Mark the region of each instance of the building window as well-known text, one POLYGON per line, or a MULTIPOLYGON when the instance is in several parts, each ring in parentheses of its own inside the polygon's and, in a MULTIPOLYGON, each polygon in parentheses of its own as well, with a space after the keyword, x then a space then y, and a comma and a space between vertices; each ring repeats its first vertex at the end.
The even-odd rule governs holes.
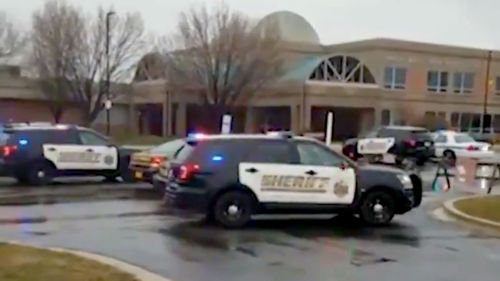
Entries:
POLYGON ((495 133, 496 133, 500 132, 500 115, 494 115, 493 118, 493 122, 492 127, 495 133))
POLYGON ((460 113, 454 112, 451 115, 451 117, 450 124, 453 129, 458 129, 460 126, 460 113))
POLYGON ((384 109, 386 110, 382 110, 381 115, 381 125, 390 125, 391 123, 391 114, 390 110, 384 109))
POLYGON ((390 90, 399 89, 405 89, 406 85, 406 72, 407 72, 406 68, 401 67, 389 66, 391 67, 386 67, 384 73, 384 83, 385 83, 384 87, 387 89, 392 89, 390 90))
POLYGON ((468 130, 474 132, 479 132, 481 131, 482 115, 480 114, 472 114, 471 126, 472 127, 468 130))
MULTIPOLYGON (((482 118, 482 114, 474 113, 457 113, 455 112, 451 114, 451 127, 456 129, 462 132, 481 132, 481 125, 483 121, 482 118)), ((485 121, 485 128, 488 132, 492 126, 491 121, 492 116, 486 116, 485 121)))
POLYGON ((495 93, 496 95, 500 95, 500 76, 498 77, 496 77, 495 84, 495 93))
POLYGON ((427 85, 428 91, 433 92, 445 92, 447 91, 448 83, 448 72, 444 71, 428 71, 427 78, 427 85))
POLYGON ((455 72, 453 76, 453 88, 455 93, 465 94, 469 93, 473 93, 472 92, 474 85, 474 73, 468 72, 455 72))

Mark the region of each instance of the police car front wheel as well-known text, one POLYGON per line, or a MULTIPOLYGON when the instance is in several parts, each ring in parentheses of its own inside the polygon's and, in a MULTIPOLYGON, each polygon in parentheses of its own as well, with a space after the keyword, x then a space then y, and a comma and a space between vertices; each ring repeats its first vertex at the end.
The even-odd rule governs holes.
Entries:
POLYGON ((375 191, 370 193, 365 196, 361 203, 360 210, 360 215, 364 222, 370 225, 375 226, 381 226, 389 224, 392 220, 395 214, 395 203, 394 199, 391 195, 386 192, 380 191, 375 191))
POLYGON ((254 202, 252 197, 248 194, 241 192, 228 192, 221 195, 217 198, 213 206, 213 211, 212 209, 213 217, 216 222, 224 227, 231 228, 237 228, 242 227, 247 224, 250 220, 253 212, 254 206, 254 202))

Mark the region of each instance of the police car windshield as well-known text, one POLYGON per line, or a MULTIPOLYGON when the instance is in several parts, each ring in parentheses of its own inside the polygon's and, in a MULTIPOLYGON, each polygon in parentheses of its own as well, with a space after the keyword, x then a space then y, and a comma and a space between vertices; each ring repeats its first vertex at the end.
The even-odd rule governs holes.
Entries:
POLYGON ((153 148, 149 151, 152 153, 158 153, 167 154, 171 156, 175 156, 174 155, 185 142, 181 139, 177 139, 177 140, 170 141, 153 148))
POLYGON ((181 163, 187 160, 194 150, 194 148, 196 144, 195 142, 188 142, 184 141, 184 143, 180 149, 178 149, 173 158, 174 158, 175 162, 177 162, 181 163))
POLYGON ((454 138, 456 143, 466 143, 475 142, 475 141, 470 135, 466 134, 458 134, 454 136, 454 138))

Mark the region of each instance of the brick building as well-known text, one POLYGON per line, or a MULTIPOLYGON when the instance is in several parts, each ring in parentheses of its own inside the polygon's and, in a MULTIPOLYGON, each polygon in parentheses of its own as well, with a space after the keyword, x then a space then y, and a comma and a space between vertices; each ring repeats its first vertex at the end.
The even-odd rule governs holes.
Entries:
MULTIPOLYGON (((289 12, 276 12, 262 19, 261 23, 268 21, 278 22, 283 40, 282 52, 286 59, 285 74, 272 85, 253 95, 248 104, 241 104, 235 115, 234 131, 255 131, 264 125, 281 129, 299 131, 323 131, 325 118, 328 111, 333 111, 335 116, 335 137, 340 139, 354 135, 365 128, 380 124, 397 124, 408 123, 425 115, 434 115, 442 117, 452 126, 465 131, 477 131, 483 125, 482 113, 486 104, 487 115, 485 127, 492 131, 500 132, 500 52, 492 51, 490 60, 488 50, 380 38, 332 45, 321 45, 317 34, 309 23, 299 15, 289 12), (489 60, 490 66, 489 77, 486 76, 489 60)), ((113 126, 149 134, 183 136, 189 131, 197 128, 206 118, 200 116, 202 98, 198 93, 169 91, 163 75, 161 56, 157 54, 148 54, 138 64, 134 81, 123 89, 129 93, 112 110, 113 126)), ((50 120, 43 98, 26 78, 11 75, 0 77, 0 118, 50 120)), ((71 109, 64 117, 66 122, 78 122, 78 110, 71 109)), ((104 118, 100 117, 97 121, 98 126, 104 124, 104 118)))
MULTIPOLYGON (((477 49, 380 38, 332 45, 321 45, 317 34, 309 23, 299 15, 289 12, 276 12, 261 20, 278 22, 284 39, 283 54, 287 59, 286 74, 273 85, 254 95, 241 115, 243 126, 238 126, 237 131, 253 131, 264 123, 274 127, 299 131, 323 131, 326 112, 333 111, 335 116, 335 137, 343 138, 355 135, 364 128, 379 124, 404 124, 426 115, 436 115, 442 117, 452 126, 465 131, 477 131, 481 127, 487 80, 489 88, 486 103, 488 129, 500 132, 500 52, 492 51, 489 79, 486 75, 489 50, 477 49)), ((133 85, 134 92, 148 97, 149 103, 157 104, 157 110, 165 112, 163 133, 182 135, 193 128, 190 120, 196 117, 196 106, 202 98, 193 93, 179 93, 167 92, 168 88, 161 76, 138 76, 133 85)), ((138 68, 151 68, 151 62, 143 61, 138 68)), ((148 60, 155 56, 150 54, 148 60)))

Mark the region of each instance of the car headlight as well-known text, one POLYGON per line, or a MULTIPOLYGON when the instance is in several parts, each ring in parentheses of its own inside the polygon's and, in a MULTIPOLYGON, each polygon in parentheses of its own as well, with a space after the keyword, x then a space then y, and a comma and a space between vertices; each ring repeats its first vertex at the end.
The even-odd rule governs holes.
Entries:
POLYGON ((410 176, 406 174, 398 174, 397 176, 403 186, 404 189, 413 189, 413 185, 410 176))

